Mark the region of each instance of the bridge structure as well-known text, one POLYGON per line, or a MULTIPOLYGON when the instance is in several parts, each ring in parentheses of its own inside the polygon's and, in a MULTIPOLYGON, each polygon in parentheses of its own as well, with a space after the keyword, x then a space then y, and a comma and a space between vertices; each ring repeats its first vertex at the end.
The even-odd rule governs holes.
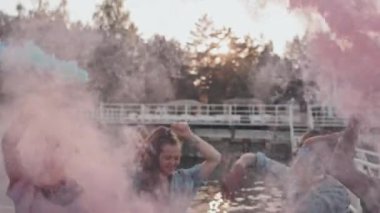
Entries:
MULTIPOLYGON (((348 119, 340 117, 333 107, 318 105, 308 105, 306 112, 301 112, 298 106, 293 104, 275 105, 251 104, 210 104, 188 103, 146 104, 112 103, 102 103, 97 114, 97 118, 102 122, 107 124, 126 125, 169 125, 174 122, 185 121, 189 123, 196 134, 209 139, 234 141, 239 142, 243 141, 253 143, 259 143, 264 141, 278 145, 288 146, 290 152, 295 150, 299 141, 300 137, 310 129, 331 129, 336 130, 343 129, 348 119)), ((357 163, 365 166, 366 171, 374 174, 377 172, 367 169, 370 167, 379 170, 378 163, 373 160, 378 157, 377 153, 367 149, 361 148, 357 148, 357 163)), ((369 137, 362 140, 370 141, 369 137)))
POLYGON ((344 128, 345 123, 345 119, 339 118, 333 108, 324 106, 309 106, 307 112, 301 112, 297 106, 291 104, 283 105, 263 105, 259 104, 253 105, 241 104, 148 104, 102 103, 98 113, 98 118, 103 122, 108 124, 141 125, 168 125, 174 122, 183 121, 188 122, 201 136, 220 139, 224 138, 233 139, 255 139, 262 138, 274 141, 272 137, 275 131, 278 135, 282 133, 285 140, 281 143, 286 143, 294 149, 300 136, 310 129, 319 128, 344 128))
MULTIPOLYGON (((213 145, 217 146, 225 141, 235 144, 243 144, 247 141, 254 144, 259 144, 264 140, 277 145, 288 146, 290 151, 294 151, 301 136, 310 129, 344 129, 347 119, 340 117, 332 107, 317 105, 309 105, 305 112, 301 112, 297 105, 290 104, 286 105, 238 104, 204 104, 190 103, 146 104, 114 103, 102 103, 94 114, 90 114, 98 121, 107 125, 120 125, 137 126, 142 125, 146 126, 169 125, 174 122, 185 121, 189 123, 196 134, 209 139, 216 139, 213 145)), ((367 175, 380 178, 380 155, 372 149, 367 147, 357 147, 355 161, 357 168, 367 175)), ((14 212, 11 202, 6 197, 0 197, 0 212, 14 212)), ((359 201, 354 197, 352 201, 352 212, 358 213, 362 212, 359 201)), ((376 140, 376 135, 361 137, 361 140, 369 142, 376 140)), ((6 179, 5 174, 0 174, 0 179, 6 179)), ((0 191, 6 191, 5 185, 0 191)))
MULTIPOLYGON (((320 105, 308 105, 307 110, 302 112, 298 106, 291 103, 280 105, 248 104, 203 104, 190 102, 186 103, 146 104, 112 103, 102 103, 95 117, 102 123, 114 125, 142 125, 146 126, 169 125, 175 122, 184 121, 188 122, 195 133, 204 138, 217 141, 213 145, 222 149, 219 145, 226 141, 236 144, 252 144, 269 143, 272 147, 287 147, 287 149, 273 149, 280 152, 284 152, 290 155, 295 151, 302 135, 312 129, 324 129, 339 130, 344 129, 347 122, 347 118, 341 117, 333 107, 320 105)), ((369 176, 380 178, 380 155, 375 151, 374 147, 357 147, 354 161, 358 169, 369 176)), ((362 213, 359 200, 353 196, 351 208, 352 212, 362 213)), ((366 136, 360 137, 362 144, 372 144, 380 135, 366 136)))

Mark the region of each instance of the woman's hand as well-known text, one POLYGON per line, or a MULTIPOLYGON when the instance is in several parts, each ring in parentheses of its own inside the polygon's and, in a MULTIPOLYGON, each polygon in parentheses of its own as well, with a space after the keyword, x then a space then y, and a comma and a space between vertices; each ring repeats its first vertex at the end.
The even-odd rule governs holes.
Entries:
POLYGON ((189 126, 186 122, 173 123, 171 127, 172 132, 182 139, 188 144, 196 148, 200 153, 205 160, 201 165, 200 172, 199 176, 201 180, 207 179, 221 161, 221 155, 216 149, 201 138, 192 132, 189 126))
POLYGON ((193 135, 193 133, 190 128, 187 122, 179 122, 171 125, 171 129, 173 132, 174 133, 181 138, 186 139, 190 139, 193 135))
POLYGON ((79 184, 74 180, 70 179, 63 179, 65 180, 61 180, 58 184, 54 185, 49 185, 38 187, 42 193, 43 196, 50 201, 58 205, 65 206, 70 204, 76 200, 79 197, 83 190, 79 184))
POLYGON ((229 172, 225 175, 224 176, 222 180, 222 191, 223 197, 224 197, 228 199, 232 199, 233 197, 234 192, 238 190, 242 187, 243 181, 244 178, 247 172, 246 171, 245 167, 239 164, 240 163, 235 163, 229 172))

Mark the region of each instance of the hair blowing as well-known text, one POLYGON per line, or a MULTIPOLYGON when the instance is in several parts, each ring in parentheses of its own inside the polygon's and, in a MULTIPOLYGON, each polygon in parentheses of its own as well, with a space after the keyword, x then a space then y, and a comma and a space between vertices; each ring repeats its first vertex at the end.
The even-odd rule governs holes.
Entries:
POLYGON ((178 138, 169 128, 161 126, 157 128, 146 138, 142 152, 139 159, 140 167, 140 171, 138 175, 139 182, 137 186, 138 193, 142 191, 152 193, 155 189, 159 183, 159 174, 160 170, 159 159, 160 154, 162 151, 162 147, 167 144, 170 145, 181 145, 181 144, 178 138))

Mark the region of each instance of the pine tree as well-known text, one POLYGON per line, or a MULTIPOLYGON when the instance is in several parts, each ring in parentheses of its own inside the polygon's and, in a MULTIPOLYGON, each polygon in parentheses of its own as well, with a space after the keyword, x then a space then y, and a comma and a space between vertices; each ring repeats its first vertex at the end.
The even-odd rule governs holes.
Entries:
POLYGON ((94 21, 99 30, 103 31, 107 36, 112 35, 118 37, 124 37, 132 34, 133 35, 137 34, 137 28, 130 19, 130 14, 124 7, 124 0, 104 0, 101 4, 97 6, 97 9, 93 16, 94 21))
POLYGON ((193 77, 194 83, 198 89, 200 96, 210 102, 220 102, 227 98, 249 96, 247 86, 246 76, 251 67, 256 63, 258 52, 258 48, 250 37, 239 38, 233 34, 232 30, 228 28, 216 28, 211 20, 204 14, 195 25, 195 29, 191 32, 192 40, 187 46, 190 54, 190 73, 193 77))

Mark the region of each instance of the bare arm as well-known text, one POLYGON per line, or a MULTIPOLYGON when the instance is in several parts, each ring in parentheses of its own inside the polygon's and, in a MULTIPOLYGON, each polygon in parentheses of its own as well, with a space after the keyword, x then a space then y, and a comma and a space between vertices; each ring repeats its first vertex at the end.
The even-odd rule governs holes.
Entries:
POLYGON ((343 132, 337 132, 333 133, 327 134, 324 135, 314 136, 307 139, 301 142, 301 146, 313 146, 318 143, 320 142, 322 143, 326 143, 332 147, 335 147, 337 143, 343 132))
POLYGON ((229 197, 233 197, 233 192, 241 188, 244 179, 249 170, 260 174, 265 175, 266 180, 270 181, 274 184, 281 186, 286 183, 286 180, 289 174, 289 168, 285 165, 271 159, 265 156, 265 154, 260 152, 256 153, 246 153, 240 156, 240 158, 233 164, 231 170, 224 175, 222 182, 222 189, 224 196, 229 197))
POLYGON ((33 177, 28 176, 22 164, 21 158, 20 154, 18 150, 18 145, 22 138, 23 133, 26 131, 27 125, 25 121, 21 123, 20 119, 16 122, 14 122, 6 132, 2 140, 2 148, 6 172, 10 180, 10 190, 14 184, 21 179, 30 183, 35 187, 40 190, 45 197, 52 202, 63 206, 69 204, 75 200, 82 192, 82 188, 73 180, 67 178, 63 176, 59 177, 59 183, 49 184, 45 181, 41 181, 41 179, 36 179, 33 177))
POLYGON ((256 164, 256 155, 252 153, 246 153, 242 155, 241 156, 234 164, 232 169, 237 166, 241 166, 246 169, 247 168, 251 166, 256 164))
POLYGON ((379 209, 380 199, 380 184, 374 184, 374 179, 357 170, 354 163, 355 150, 355 146, 358 139, 359 123, 356 118, 351 118, 348 124, 344 131, 327 135, 317 136, 308 139, 302 144, 309 147, 318 154, 324 165, 327 165, 327 169, 328 173, 339 181, 348 189, 363 201, 369 209, 379 209))
POLYGON ((337 145, 334 150, 332 158, 331 167, 329 171, 331 175, 337 179, 365 203, 368 209, 372 212, 377 212, 380 207, 380 186, 379 182, 356 169, 353 159, 355 155, 355 146, 358 139, 359 126, 359 122, 356 118, 352 118, 349 122, 347 128, 343 131, 342 135, 339 139, 337 145))
POLYGON ((20 122, 21 123, 15 123, 10 126, 4 134, 2 141, 2 149, 5 167, 8 176, 10 180, 11 185, 16 181, 21 178, 25 175, 23 171, 24 170, 21 162, 19 150, 18 152, 17 147, 21 139, 23 131, 25 130, 25 126, 24 124, 20 122))
POLYGON ((351 118, 346 128, 342 133, 341 137, 339 139, 336 147, 334 151, 335 152, 342 152, 346 153, 346 156, 352 159, 355 155, 355 146, 358 140, 359 130, 359 121, 355 118, 351 118))
POLYGON ((234 192, 239 189, 241 188, 243 181, 244 177, 247 173, 247 168, 251 166, 256 164, 257 158, 255 154, 253 153, 248 153, 241 155, 239 159, 235 162, 234 163, 231 168, 227 173, 223 175, 222 182, 222 190, 223 196, 229 199, 233 197, 234 197, 234 192))
POLYGON ((200 175, 202 179, 207 179, 221 161, 221 154, 212 146, 198 136, 193 133, 187 123, 177 123, 172 125, 172 129, 177 135, 181 137, 188 142, 198 150, 205 159, 206 160, 202 163, 201 168, 200 175))
POLYGON ((198 136, 193 133, 189 138, 187 138, 191 143, 201 154, 204 158, 206 160, 202 163, 201 170, 200 174, 202 179, 207 179, 214 170, 217 167, 221 160, 221 155, 215 148, 205 141, 198 136))

